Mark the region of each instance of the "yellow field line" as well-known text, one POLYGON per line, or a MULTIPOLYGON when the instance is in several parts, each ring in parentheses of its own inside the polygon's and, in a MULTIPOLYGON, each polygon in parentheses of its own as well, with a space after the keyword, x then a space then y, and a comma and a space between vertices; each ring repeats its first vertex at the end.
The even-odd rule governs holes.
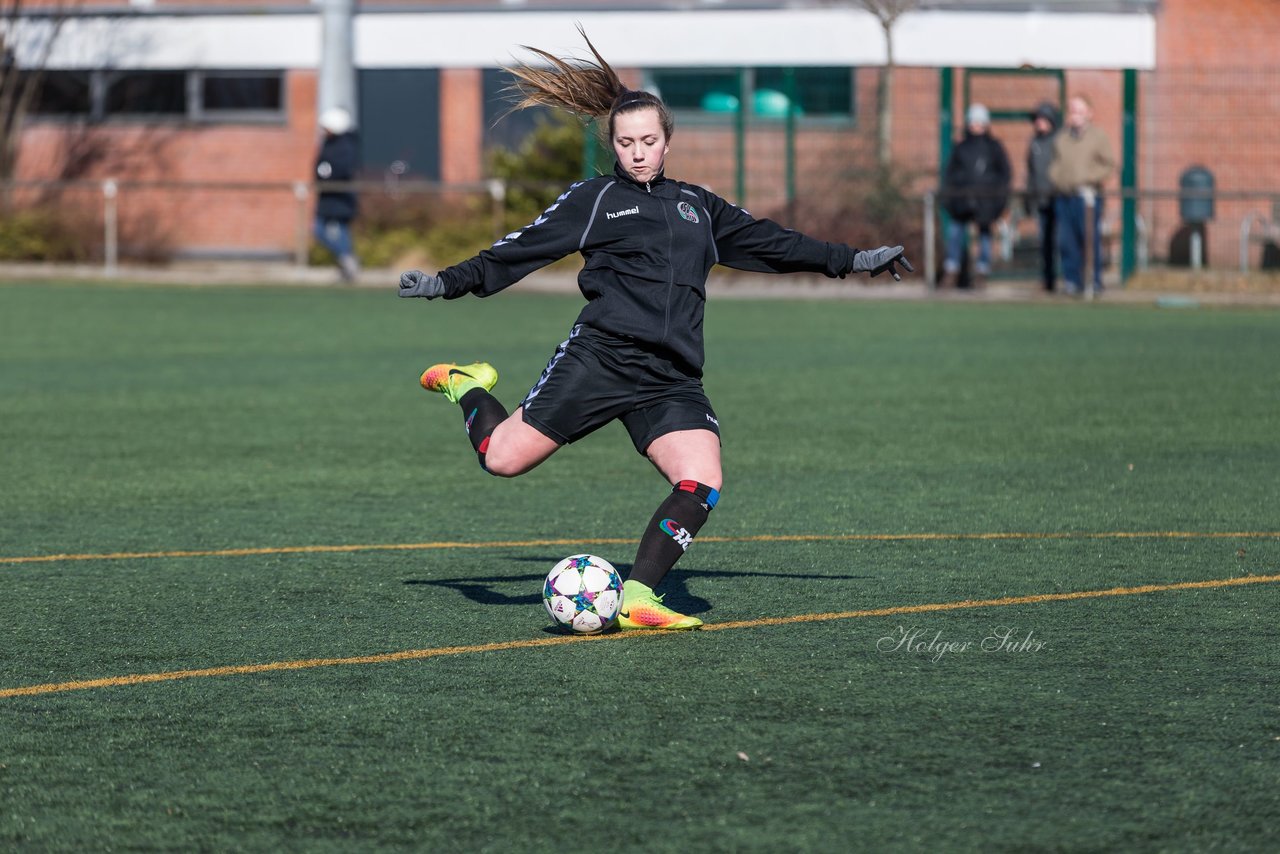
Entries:
MULTIPOLYGON (((622 632, 595 636, 570 635, 460 646, 443 647, 341 658, 311 659, 140 674, 0 689, 0 698, 25 697, 72 691, 127 686, 195 678, 253 674, 344 665, 378 664, 456 655, 556 646, 572 643, 658 637, 671 633, 659 632, 622 632)), ((898 606, 873 609, 745 620, 706 625, 700 631, 720 631, 825 621, 914 614, 989 607, 1000 607, 1172 591, 1191 590, 1280 582, 1280 574, 1092 590, 898 606)))
MULTIPOLYGON (((635 538, 544 539, 470 542, 451 541, 387 544, 346 544, 132 552, 61 554, 0 557, 0 565, 62 562, 201 557, 230 557, 375 551, 409 551, 455 549, 519 548, 553 546, 577 546, 634 544, 635 538)), ((971 540, 1215 539, 1259 539, 1280 538, 1280 532, 1117 531, 1113 532, 994 532, 960 533, 931 532, 919 533, 815 534, 730 536, 705 536, 697 538, 699 543, 804 542, 881 542, 971 540)))

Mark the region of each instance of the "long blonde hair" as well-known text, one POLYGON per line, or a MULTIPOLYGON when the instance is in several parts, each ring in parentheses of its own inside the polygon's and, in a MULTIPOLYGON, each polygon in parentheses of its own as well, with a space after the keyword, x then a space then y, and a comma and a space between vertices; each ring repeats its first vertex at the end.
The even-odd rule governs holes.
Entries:
POLYGON ((591 42, 579 24, 577 28, 596 60, 565 59, 538 48, 522 45, 524 49, 545 60, 549 67, 533 66, 525 63, 503 68, 516 78, 512 88, 520 98, 512 109, 538 105, 562 109, 586 119, 607 117, 609 138, 613 133, 615 117, 620 114, 647 108, 656 109, 665 135, 670 138, 674 130, 674 119, 662 99, 649 91, 629 89, 591 42))

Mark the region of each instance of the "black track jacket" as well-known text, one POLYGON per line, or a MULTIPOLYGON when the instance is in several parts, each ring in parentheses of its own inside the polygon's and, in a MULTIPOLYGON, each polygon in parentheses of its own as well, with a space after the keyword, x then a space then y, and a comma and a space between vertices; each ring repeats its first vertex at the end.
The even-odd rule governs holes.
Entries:
POLYGON ((326 184, 350 182, 354 179, 358 164, 358 144, 354 132, 338 135, 327 135, 318 153, 314 171, 320 187, 316 208, 316 216, 326 219, 334 219, 349 222, 355 218, 358 206, 356 194, 349 190, 333 190, 325 189, 326 184))
POLYGON ((447 300, 470 293, 483 297, 495 294, 538 269, 573 252, 581 252, 585 263, 578 277, 579 288, 588 301, 577 322, 635 341, 669 357, 700 378, 704 361, 703 324, 707 277, 714 264, 755 272, 819 272, 831 277, 848 275, 855 250, 843 244, 820 241, 767 220, 756 218, 703 188, 659 176, 647 184, 637 184, 616 164, 614 173, 573 184, 538 219, 470 259, 440 272, 447 300))

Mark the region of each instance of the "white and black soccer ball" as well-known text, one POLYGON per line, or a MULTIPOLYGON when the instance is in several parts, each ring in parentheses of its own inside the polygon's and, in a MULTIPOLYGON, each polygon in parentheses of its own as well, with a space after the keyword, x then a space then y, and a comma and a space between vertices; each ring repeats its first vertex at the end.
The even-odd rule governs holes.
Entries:
POLYGON ((623 593, 623 582, 619 573, 609 562, 595 555, 577 554, 559 561, 547 575, 543 588, 543 604, 556 625, 584 635, 601 632, 613 623, 622 605, 623 593))

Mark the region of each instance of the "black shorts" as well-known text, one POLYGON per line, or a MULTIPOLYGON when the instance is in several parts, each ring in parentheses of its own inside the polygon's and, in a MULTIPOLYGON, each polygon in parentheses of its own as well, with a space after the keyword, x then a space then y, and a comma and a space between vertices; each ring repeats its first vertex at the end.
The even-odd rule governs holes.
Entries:
POLYGON ((541 376, 522 402, 524 421, 561 445, 577 441, 615 419, 622 420, 638 453, 644 454, 652 441, 665 434, 682 430, 707 429, 719 436, 719 424, 700 381, 663 356, 626 340, 578 323, 567 340, 559 345, 541 376))

